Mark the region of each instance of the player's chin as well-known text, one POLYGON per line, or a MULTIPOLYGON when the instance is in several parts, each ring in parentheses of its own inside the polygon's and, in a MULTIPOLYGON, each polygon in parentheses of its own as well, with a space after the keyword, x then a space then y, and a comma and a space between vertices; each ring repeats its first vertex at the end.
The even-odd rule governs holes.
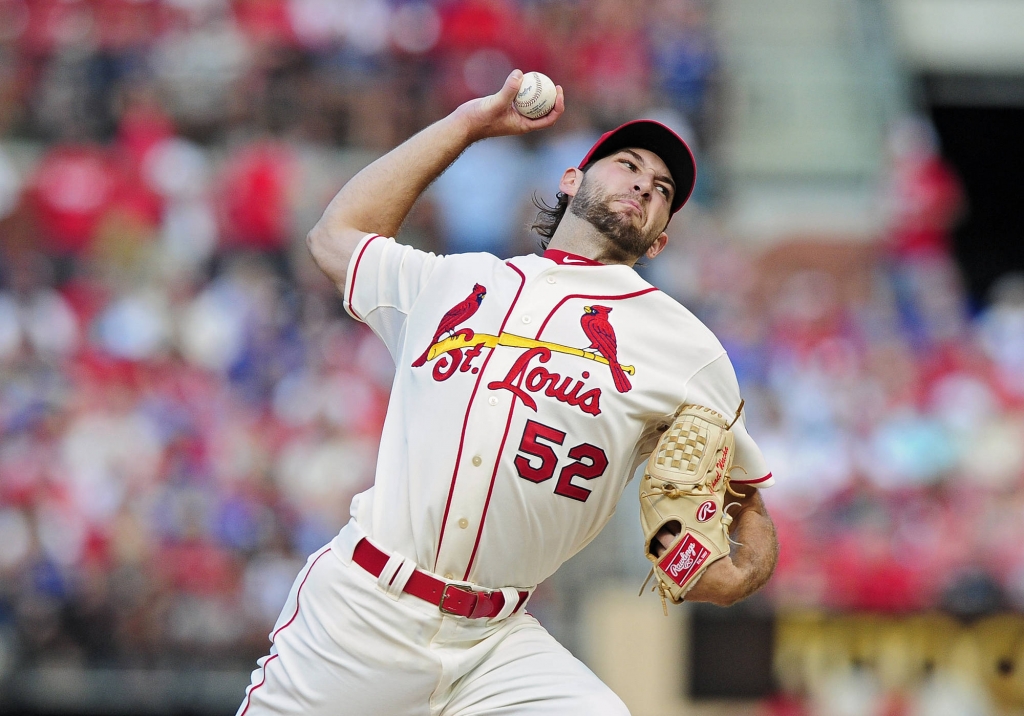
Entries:
POLYGON ((625 205, 625 208, 616 209, 611 212, 616 218, 621 227, 636 230, 644 230, 643 215, 632 207, 625 205))
POLYGON ((640 210, 629 209, 624 215, 624 221, 636 230, 642 233, 646 233, 649 229, 646 220, 646 215, 640 210))

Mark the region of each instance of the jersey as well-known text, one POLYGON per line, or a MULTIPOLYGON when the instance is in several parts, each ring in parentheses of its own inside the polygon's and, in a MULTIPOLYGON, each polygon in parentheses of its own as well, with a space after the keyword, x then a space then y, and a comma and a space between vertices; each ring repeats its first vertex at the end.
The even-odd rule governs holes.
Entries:
MULTIPOLYGON (((505 260, 483 253, 440 256, 401 245, 389 238, 369 234, 360 242, 351 261, 342 297, 348 314, 368 325, 385 343, 396 365, 396 374, 380 443, 374 486, 352 499, 352 518, 373 542, 448 580, 464 581, 490 589, 510 586, 531 589, 590 542, 609 521, 626 485, 682 403, 698 403, 731 418, 741 403, 738 384, 726 352, 710 330, 682 306, 624 265, 605 265, 557 251, 505 260)), ((736 424, 735 483, 768 486, 774 480, 741 418, 736 424)))

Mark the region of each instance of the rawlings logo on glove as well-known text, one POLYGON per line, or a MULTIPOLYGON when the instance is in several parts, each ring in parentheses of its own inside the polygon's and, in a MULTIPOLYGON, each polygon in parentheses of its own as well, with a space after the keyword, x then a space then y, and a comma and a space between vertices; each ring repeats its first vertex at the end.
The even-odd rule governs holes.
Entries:
POLYGON ((678 604, 710 565, 730 552, 729 526, 733 521, 724 504, 727 493, 742 498, 729 484, 734 452, 734 436, 730 429, 742 410, 742 401, 731 423, 715 411, 701 406, 686 405, 681 408, 651 454, 640 487, 641 523, 645 537, 645 554, 654 565, 640 593, 653 576, 664 606, 667 599, 678 604), (659 557, 659 533, 674 523, 680 527, 674 541, 659 557))
POLYGON ((693 575, 694 571, 699 569, 711 553, 691 535, 685 535, 675 548, 659 563, 659 567, 674 581, 681 587, 685 585, 693 575))

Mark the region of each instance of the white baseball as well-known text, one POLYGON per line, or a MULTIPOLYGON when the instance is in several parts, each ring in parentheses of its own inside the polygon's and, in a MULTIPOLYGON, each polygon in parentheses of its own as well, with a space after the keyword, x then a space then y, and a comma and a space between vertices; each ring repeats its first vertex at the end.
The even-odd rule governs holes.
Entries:
POLYGON ((549 113, 555 107, 556 89, 554 84, 550 78, 540 72, 529 72, 524 75, 521 87, 513 103, 515 109, 522 115, 531 119, 538 119, 549 113))

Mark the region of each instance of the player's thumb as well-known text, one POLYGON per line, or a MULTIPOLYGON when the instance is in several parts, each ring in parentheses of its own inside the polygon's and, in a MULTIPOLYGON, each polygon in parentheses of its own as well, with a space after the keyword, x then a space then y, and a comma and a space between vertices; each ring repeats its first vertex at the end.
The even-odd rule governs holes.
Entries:
POLYGON ((523 72, 518 69, 514 69, 507 78, 501 90, 497 93, 497 97, 501 100, 503 104, 511 104, 519 90, 522 84, 524 76, 523 72))

